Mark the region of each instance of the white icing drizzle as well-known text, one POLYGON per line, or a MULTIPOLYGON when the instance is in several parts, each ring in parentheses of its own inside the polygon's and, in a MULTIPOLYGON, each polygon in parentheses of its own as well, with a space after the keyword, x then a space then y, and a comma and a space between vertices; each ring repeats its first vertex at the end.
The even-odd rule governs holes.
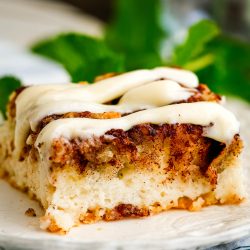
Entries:
POLYGON ((118 104, 132 104, 136 105, 141 104, 145 104, 155 106, 161 106, 187 99, 193 95, 196 91, 195 89, 185 88, 179 85, 177 82, 169 80, 164 80, 160 81, 156 81, 130 90, 123 95, 120 100, 118 104))
POLYGON ((91 85, 87 84, 83 85, 79 84, 34 86, 26 89, 19 95, 16 101, 16 117, 15 142, 16 150, 19 152, 24 145, 30 129, 35 130, 38 122, 44 117, 53 114, 62 114, 68 112, 81 112, 85 111, 96 112, 107 112, 111 111, 127 113, 146 108, 170 104, 177 101, 185 100, 193 94, 194 90, 188 89, 198 86, 198 79, 196 75, 189 71, 164 67, 161 67, 150 70, 138 70, 126 73, 103 80, 91 85), (118 105, 102 105, 101 103, 109 102, 123 95, 125 94, 123 101, 118 105), (136 97, 132 102, 133 88, 135 92, 136 97), (160 79, 172 79, 170 80, 156 81, 160 79), (145 94, 148 90, 152 94, 145 94), (178 83, 182 84, 184 87, 180 86, 178 83))
POLYGON ((122 114, 131 113, 137 110, 152 108, 152 106, 148 105, 107 105, 95 103, 89 103, 77 101, 59 101, 57 102, 50 102, 43 106, 39 106, 36 108, 30 113, 25 117, 29 124, 32 131, 36 131, 38 125, 41 120, 45 117, 53 114, 57 114, 59 115, 64 114, 70 112, 81 112, 88 111, 93 113, 114 112, 118 112, 122 114))
POLYGON ((46 125, 39 134, 37 139, 35 145, 44 157, 48 156, 52 140, 56 138, 62 137, 70 139, 74 137, 89 138, 104 135, 109 129, 119 129, 128 130, 138 124, 148 123, 157 124, 166 124, 184 123, 204 126, 204 136, 208 137, 221 142, 229 143, 235 134, 239 132, 239 124, 234 115, 219 104, 211 102, 204 102, 171 104, 173 103, 186 100, 195 93, 198 85, 198 79, 196 75, 191 72, 183 70, 164 67, 148 70, 138 70, 126 73, 106 79, 92 85, 71 84, 65 85, 47 85, 30 87, 24 90, 18 97, 16 101, 16 119, 15 142, 16 152, 19 154, 26 142, 30 144, 31 140, 27 139, 30 130, 36 131, 38 123, 46 116, 54 114, 63 114, 69 112, 82 112, 86 111, 97 113, 110 112, 129 113, 139 111, 120 118, 103 120, 82 118, 66 118, 53 121, 46 125), (111 105, 103 104, 119 97, 122 97, 117 105, 111 105), (44 145, 40 148, 37 146, 44 145), (137 110, 147 109, 142 111, 137 110))
POLYGON ((28 120, 30 124, 32 130, 35 131, 38 124, 40 120, 46 116, 54 114, 63 114, 69 112, 76 112, 89 111, 95 113, 112 112, 126 113, 130 113, 139 110, 146 109, 154 107, 166 105, 183 100, 185 100, 192 96, 197 91, 194 89, 190 89, 182 87, 177 83, 173 81, 167 80, 163 80, 150 83, 133 89, 127 92, 122 98, 118 105, 107 105, 96 103, 91 103, 83 101, 71 101, 66 100, 66 101, 49 102, 44 105, 39 105, 34 109, 26 113, 28 115, 22 117, 22 123, 24 120, 28 120))
POLYGON ((90 138, 94 136, 99 136, 103 135, 108 131, 112 129, 121 129, 126 131, 138 124, 148 123, 157 124, 174 124, 178 123, 183 124, 191 124, 204 126, 208 126, 204 131, 204 136, 222 142, 227 143, 231 141, 234 135, 239 132, 239 123, 232 113, 219 104, 211 102, 197 102, 193 103, 183 103, 140 111, 120 118, 104 120, 97 120, 85 118, 77 118, 59 119, 48 124, 40 133, 36 141, 35 145, 46 158, 53 139, 63 137, 67 139, 76 138, 90 138), (39 149, 38 145, 44 145, 39 149))
POLYGON ((174 69, 165 67, 161 67, 150 70, 136 70, 99 81, 98 83, 86 86, 86 84, 83 89, 78 85, 74 85, 70 88, 67 89, 67 95, 65 95, 65 89, 59 90, 49 91, 48 93, 44 93, 39 99, 36 103, 45 103, 52 100, 56 101, 61 100, 84 100, 85 102, 104 103, 111 101, 121 96, 129 90, 142 85, 158 80, 163 79, 167 79, 175 81, 182 84, 183 86, 191 88, 198 86, 198 79, 196 75, 191 72, 184 70, 174 69))

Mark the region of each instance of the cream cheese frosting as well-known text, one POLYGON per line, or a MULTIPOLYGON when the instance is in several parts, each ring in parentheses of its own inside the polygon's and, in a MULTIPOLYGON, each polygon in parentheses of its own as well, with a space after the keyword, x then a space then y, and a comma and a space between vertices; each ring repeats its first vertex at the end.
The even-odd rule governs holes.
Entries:
POLYGON ((35 86, 25 89, 18 97, 16 101, 16 119, 15 144, 16 152, 19 153, 25 144, 30 131, 35 131, 40 120, 49 115, 56 114, 63 114, 69 112, 81 112, 88 111, 96 113, 108 112, 112 111, 122 113, 135 113, 119 118, 107 120, 102 120, 82 118, 69 118, 53 121, 46 126, 40 133, 36 141, 36 145, 40 144, 49 145, 54 138, 61 137, 70 138, 75 136, 80 137, 100 136, 112 128, 117 128, 127 130, 138 124, 145 123, 161 124, 166 123, 172 124, 177 123, 187 123, 205 126, 207 127, 204 131, 204 136, 223 142, 227 142, 231 140, 235 134, 239 132, 239 124, 233 114, 223 108, 220 104, 209 102, 205 102, 173 104, 187 99, 197 92, 198 80, 197 76, 193 73, 185 70, 162 67, 149 70, 137 70, 126 73, 102 80, 95 84, 85 84, 51 85, 35 86), (104 104, 120 97, 121 97, 117 105, 112 105, 104 104))
POLYGON ((79 118, 59 119, 48 124, 40 133, 35 144, 37 148, 39 144, 44 146, 42 148, 45 155, 49 150, 49 148, 53 139, 63 137, 67 139, 76 138, 90 138, 94 136, 99 136, 103 135, 108 131, 112 129, 121 129, 126 131, 138 124, 148 123, 157 124, 174 124, 178 123, 183 124, 191 124, 205 126, 204 136, 211 138, 220 142, 228 143, 232 140, 235 134, 239 132, 239 123, 232 113, 219 104, 211 102, 197 102, 193 103, 187 103, 175 104, 167 106, 145 110, 134 113, 120 118, 100 120, 85 118, 79 118))

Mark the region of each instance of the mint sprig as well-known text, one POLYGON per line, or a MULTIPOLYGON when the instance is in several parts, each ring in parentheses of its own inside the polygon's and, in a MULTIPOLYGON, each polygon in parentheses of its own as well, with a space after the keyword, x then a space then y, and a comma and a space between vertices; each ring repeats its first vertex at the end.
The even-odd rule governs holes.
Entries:
POLYGON ((182 44, 177 46, 174 51, 172 63, 176 65, 181 66, 185 68, 191 68, 191 65, 196 65, 196 67, 193 66, 192 70, 195 70, 200 67, 206 67, 208 64, 202 64, 206 58, 207 62, 211 63, 211 55, 209 50, 207 50, 207 46, 209 42, 214 41, 212 40, 220 34, 219 27, 213 21, 207 20, 202 20, 189 28, 186 40, 182 44), (201 65, 196 62, 200 61, 201 65))
POLYGON ((45 56, 58 62, 64 66, 71 76, 73 82, 87 81, 92 82, 96 76, 109 72, 121 72, 125 70, 123 56, 118 53, 113 52, 105 43, 103 40, 91 37, 86 35, 75 33, 69 33, 65 34, 61 34, 41 41, 37 43, 32 46, 32 51, 41 55, 45 56))
POLYGON ((20 80, 12 76, 6 76, 1 78, 0 79, 0 111, 4 116, 6 119, 6 106, 7 104, 9 99, 9 95, 15 90, 20 87, 21 87, 21 83, 20 80))
POLYGON ((150 68, 162 65, 170 65, 184 68, 195 72, 199 75, 200 82, 207 83, 213 90, 223 94, 236 95, 250 101, 250 60, 250 44, 228 36, 221 32, 216 23, 210 20, 203 20, 191 26, 187 32, 187 36, 185 40, 173 50, 171 60, 167 62, 161 57, 160 48, 163 41, 167 37, 164 33, 160 20, 160 0, 115 0, 115 14, 112 21, 107 27, 104 40, 96 39, 80 34, 73 33, 56 36, 35 44, 32 48, 34 52, 52 59, 62 64, 70 74, 74 82, 84 81, 86 80, 91 82, 95 76, 108 72, 122 72, 142 68, 150 68))
POLYGON ((238 96, 250 101, 250 44, 239 39, 233 38, 221 33, 217 25, 213 22, 209 20, 203 20, 190 27, 186 40, 180 45, 175 48, 173 59, 173 64, 193 71, 197 73, 201 82, 208 84, 215 92, 228 95, 238 96))
POLYGON ((166 35, 163 30, 160 20, 161 6, 159 0, 118 0, 114 2, 114 15, 110 25, 108 25, 105 36, 107 44, 115 51, 124 54, 126 70, 132 70, 138 68, 150 68, 161 65, 163 62, 160 53, 160 47, 162 41, 166 35))

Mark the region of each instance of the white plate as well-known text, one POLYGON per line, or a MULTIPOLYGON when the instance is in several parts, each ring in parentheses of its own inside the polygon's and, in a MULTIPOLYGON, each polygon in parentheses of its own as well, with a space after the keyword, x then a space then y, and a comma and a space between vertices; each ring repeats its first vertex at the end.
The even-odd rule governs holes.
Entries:
MULTIPOLYGON (((173 210, 154 216, 143 219, 134 219, 105 223, 105 222, 89 225, 82 225, 78 228, 74 228, 67 236, 61 236, 41 231, 39 228, 38 218, 31 218, 24 215, 25 211, 29 208, 34 208, 38 215, 43 214, 37 203, 28 199, 26 195, 14 189, 2 180, 0 182, 0 246, 10 249, 52 249, 56 248, 65 249, 103 249, 137 249, 168 249, 191 248, 201 246, 210 246, 231 241, 250 234, 250 203, 248 200, 239 206, 214 206, 206 208, 199 212, 190 212, 178 210, 173 210)), ((242 125, 242 134, 246 142, 246 146, 244 160, 246 172, 246 176, 250 179, 250 172, 247 164, 250 160, 249 146, 250 138, 250 106, 237 101, 230 101, 228 107, 234 111, 240 120, 242 125)), ((249 187, 247 192, 250 193, 249 187)))
POLYGON ((73 31, 88 34, 94 36, 99 36, 102 34, 103 26, 102 22, 91 16, 84 14, 77 9, 69 5, 64 4, 59 1, 24 0, 12 0, 8 1, 4 0, 0 0, 0 38, 17 44, 25 47, 31 45, 35 41, 48 36, 54 35, 61 32, 73 31))
POLYGON ((69 5, 58 2, 50 1, 26 0, 14 0, 8 1, 4 0, 0 0, 0 77, 6 75, 14 75, 22 80, 23 84, 28 85, 39 84, 62 83, 69 82, 70 78, 67 72, 60 65, 41 57, 39 57, 34 54, 29 53, 28 47, 37 40, 63 32, 73 31, 88 34, 94 36, 102 36, 103 24, 95 18, 82 13, 78 10, 69 5))

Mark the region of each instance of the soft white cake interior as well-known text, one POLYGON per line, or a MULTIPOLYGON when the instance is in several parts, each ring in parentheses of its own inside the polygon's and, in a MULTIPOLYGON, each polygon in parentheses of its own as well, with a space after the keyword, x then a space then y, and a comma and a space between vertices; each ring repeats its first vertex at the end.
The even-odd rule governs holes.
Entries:
MULTIPOLYGON (((97 172, 87 175, 80 175, 75 169, 67 168, 49 175, 48 165, 43 165, 41 161, 35 163, 28 158, 22 162, 18 161, 14 156, 2 160, 1 169, 8 173, 10 182, 22 189, 29 188, 29 193, 37 198, 45 209, 45 215, 41 220, 41 228, 47 229, 56 223, 56 227, 61 229, 66 232, 73 226, 79 224, 79 218, 90 210, 95 210, 95 216, 102 216, 108 210, 110 210, 120 204, 132 204, 140 208, 145 207, 152 207, 152 213, 156 209, 155 204, 160 205, 162 211, 172 207, 179 207, 178 200, 184 196, 194 201, 191 208, 194 210, 199 209, 205 201, 201 196, 208 193, 213 193, 218 202, 223 203, 231 196, 244 197, 244 192, 241 169, 238 161, 219 174, 215 191, 205 178, 201 178, 193 182, 192 180, 184 182, 178 177, 172 181, 166 182, 166 176, 160 172, 143 174, 135 171, 127 171, 121 179, 119 177, 108 180, 101 173, 97 172)), ((0 129, 0 153, 1 157, 6 156, 10 143, 8 126, 6 122, 0 129)))
POLYGON ((163 67, 146 70, 137 70, 102 79, 95 84, 79 84, 34 86, 19 90, 12 94, 8 107, 8 120, 0 128, 0 173, 18 188, 26 191, 38 200, 45 209, 45 214, 41 219, 41 228, 53 231, 67 231, 79 222, 88 223, 103 219, 114 220, 126 217, 142 217, 172 208, 183 208, 195 211, 205 205, 241 202, 244 196, 244 190, 240 162, 242 143, 239 134, 239 123, 235 116, 220 104, 221 98, 202 85, 195 74, 186 70, 163 67))

